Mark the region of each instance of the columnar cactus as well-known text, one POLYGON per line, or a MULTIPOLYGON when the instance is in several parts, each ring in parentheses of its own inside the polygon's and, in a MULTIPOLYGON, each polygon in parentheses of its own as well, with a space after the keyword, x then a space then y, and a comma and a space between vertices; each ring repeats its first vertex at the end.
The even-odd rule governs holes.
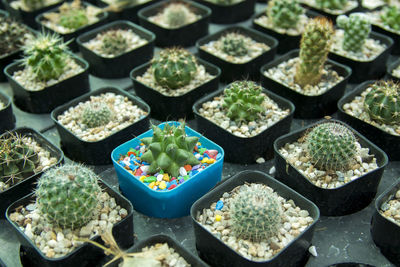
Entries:
POLYGON ((102 41, 101 50, 104 54, 116 56, 122 54, 129 48, 127 38, 118 30, 110 30, 103 34, 102 41))
POLYGON ((379 81, 372 85, 372 89, 366 96, 364 102, 364 106, 371 119, 381 123, 390 124, 388 125, 396 124, 400 124, 400 85, 396 84, 391 81, 379 81))
POLYGON ((361 51, 368 36, 371 31, 371 24, 367 17, 362 13, 352 13, 349 17, 342 15, 338 16, 336 22, 339 27, 344 29, 344 37, 343 41, 342 46, 345 51, 350 51, 357 52, 361 51))
POLYGON ((25 178, 34 174, 34 170, 39 164, 39 158, 37 153, 30 147, 24 143, 23 136, 19 135, 15 133, 12 133, 8 136, 3 136, 0 140, 0 181, 7 183, 12 185, 25 178))
POLYGON ((295 28, 301 16, 304 12, 304 8, 301 7, 297 0, 273 0, 268 2, 267 15, 270 21, 272 22, 274 26, 286 29, 295 28))
POLYGON ((242 121, 253 121, 255 120, 260 116, 258 115, 264 111, 262 104, 266 98, 262 93, 262 87, 251 81, 236 81, 229 85, 224 91, 224 101, 223 106, 227 111, 227 115, 231 120, 242 121))
POLYGON ((84 109, 82 113, 82 123, 86 125, 87 127, 92 128, 98 127, 104 125, 105 125, 111 120, 112 114, 112 113, 108 105, 100 102, 95 102, 97 103, 89 103, 84 109))
POLYGON ((267 241, 279 231, 279 229, 282 225, 282 215, 283 213, 279 199, 275 194, 261 187, 261 184, 252 184, 248 185, 243 185, 240 189, 238 193, 231 198, 229 212, 231 220, 231 226, 234 233, 238 238, 247 239, 257 242, 267 241))
POLYGON ((324 9, 338 10, 342 10, 345 6, 348 1, 349 0, 315 0, 317 7, 324 9))
POLYGON ((328 171, 343 171, 347 170, 351 163, 354 161, 357 150, 356 139, 351 130, 342 124, 331 122, 327 122, 315 126, 306 136, 307 152, 313 164, 318 168, 328 171))
POLYGON ((176 89, 184 86, 190 83, 194 77, 197 71, 197 64, 196 59, 193 54, 184 49, 178 48, 168 48, 161 51, 158 57, 152 60, 152 65, 154 77, 157 83, 162 86, 171 89, 176 89))
POLYGON ((174 3, 169 5, 164 9, 164 15, 166 19, 166 23, 172 28, 177 28, 187 24, 188 18, 190 11, 188 7, 186 5, 178 3, 174 3))
POLYGON ((190 137, 185 134, 185 124, 176 127, 172 125, 166 124, 165 125, 163 130, 156 126, 152 126, 154 136, 141 139, 141 142, 146 145, 147 151, 141 156, 141 160, 150 163, 148 173, 155 173, 162 170, 174 177, 179 177, 179 169, 185 165, 196 165, 200 163, 198 159, 193 154, 193 150, 199 139, 198 137, 190 137))
POLYGON ((67 43, 63 43, 62 38, 55 34, 53 35, 42 33, 37 35, 34 39, 28 41, 23 47, 24 53, 24 57, 20 60, 26 67, 30 67, 35 76, 36 79, 42 81, 47 81, 51 79, 58 79, 63 72, 67 64, 67 61, 70 56, 67 52, 69 51, 67 43))
POLYGON ((381 19, 384 24, 390 28, 397 31, 400 31, 400 7, 392 6, 388 6, 390 7, 385 7, 381 16, 381 19))
POLYGON ((45 0, 22 0, 23 7, 24 5, 28 10, 33 11, 41 8, 45 6, 45 0))
POLYGON ((28 39, 33 37, 32 35, 25 25, 16 21, 13 19, 4 17, 0 17, 0 55, 5 55, 13 52, 19 49, 26 41, 28 39))
POLYGON ((221 38, 221 50, 225 53, 231 56, 237 57, 241 57, 247 55, 248 53, 248 48, 245 41, 244 36, 241 35, 236 33, 229 33, 227 34, 221 38))
POLYGON ((37 204, 40 211, 47 219, 52 224, 65 228, 75 229, 88 223, 96 213, 100 195, 102 191, 98 181, 98 176, 90 169, 81 165, 73 164, 67 164, 65 165, 49 169, 39 178, 35 192, 37 204))
POLYGON ((314 18, 313 20, 309 21, 302 35, 300 46, 300 53, 295 76, 295 82, 303 87, 307 85, 316 85, 320 80, 322 75, 322 71, 329 52, 332 41, 333 29, 332 23, 325 18, 314 18))

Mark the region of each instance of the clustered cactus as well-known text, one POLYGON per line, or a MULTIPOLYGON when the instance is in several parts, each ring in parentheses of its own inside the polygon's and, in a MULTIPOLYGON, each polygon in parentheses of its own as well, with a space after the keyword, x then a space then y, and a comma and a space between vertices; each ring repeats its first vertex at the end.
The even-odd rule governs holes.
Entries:
POLYGON ((38 155, 32 148, 25 144, 23 136, 16 133, 11 133, 0 138, 0 181, 11 185, 11 186, 24 179, 34 174, 34 170, 40 163, 38 155))
POLYGON ((170 4, 165 8, 163 12, 165 19, 165 21, 170 28, 177 28, 182 26, 188 23, 188 18, 191 11, 190 10, 186 5, 179 3, 173 3, 171 4, 170 4))
POLYGON ((238 238, 247 239, 257 242, 267 241, 277 233, 282 224, 282 215, 283 213, 280 202, 277 195, 265 189, 259 184, 252 184, 248 185, 244 185, 240 188, 238 193, 231 198, 230 203, 229 213, 231 220, 231 227, 234 233, 238 238))
POLYGON ((198 137, 190 137, 186 135, 185 128, 185 124, 183 123, 178 126, 167 124, 166 123, 163 130, 156 126, 152 126, 154 136, 141 139, 141 142, 146 145, 147 151, 141 156, 141 160, 151 164, 147 173, 155 173, 162 170, 174 177, 179 177, 179 169, 185 165, 196 165, 200 163, 198 159, 193 155, 193 151, 199 139, 198 137))
POLYGON ((315 0, 317 7, 324 9, 338 10, 342 10, 345 6, 348 1, 349 0, 315 0))
POLYGON ((52 35, 44 33, 39 33, 36 37, 25 44, 23 48, 24 52, 24 56, 21 61, 26 67, 30 67, 37 80, 42 81, 46 81, 59 78, 64 71, 67 64, 67 60, 71 56, 68 54, 69 50, 67 44, 63 42, 61 37, 55 34, 52 35))
POLYGON ((390 7, 386 7, 383 9, 383 13, 381 15, 381 19, 384 24, 385 25, 394 30, 399 31, 400 31, 400 7, 392 6, 388 6, 390 7))
POLYGON ((296 0, 273 0, 269 1, 267 11, 267 16, 274 26, 282 28, 287 29, 295 28, 300 19, 300 17, 305 11, 296 0))
POLYGON ((345 51, 350 51, 357 52, 361 51, 371 31, 371 24, 367 17, 362 13, 352 13, 349 17, 342 15, 338 16, 336 22, 339 27, 344 29, 344 37, 342 47, 345 51))
POLYGON ((314 127, 306 136, 307 152, 313 164, 318 168, 328 171, 343 171, 348 169, 348 168, 354 160, 357 153, 356 138, 350 129, 341 124, 333 122, 325 122, 327 123, 322 123, 314 127))
POLYGON ((62 166, 53 168, 48 170, 42 175, 38 181, 37 187, 35 192, 37 204, 40 211, 47 219, 50 223, 65 228, 75 229, 88 223, 96 213, 97 207, 102 190, 98 182, 98 176, 90 169, 81 165, 73 164, 67 164, 62 166))
POLYGON ((372 85, 372 89, 366 96, 364 102, 364 106, 371 119, 376 121, 380 123, 383 123, 391 125, 400 123, 400 85, 395 83, 392 81, 378 81, 372 85))
POLYGON ((161 51, 158 57, 154 58, 152 61, 152 66, 154 77, 157 83, 161 86, 171 89, 175 89, 180 88, 190 83, 194 77, 197 71, 197 62, 195 56, 186 50, 181 48, 168 48, 161 51))
POLYGON ((121 31, 117 29, 113 30, 110 30, 103 34, 102 39, 102 41, 101 50, 103 54, 117 56, 124 53, 129 47, 127 38, 123 35, 121 31))
POLYGON ((33 37, 32 34, 24 24, 20 23, 13 19, 0 16, 0 55, 5 55, 13 52, 21 48, 28 39, 33 37))
POLYGON ((93 128, 105 125, 111 120, 112 116, 112 112, 108 106, 107 104, 100 102, 97 102, 93 103, 88 103, 84 109, 82 113, 82 123, 86 125, 87 127, 92 128, 93 128))
POLYGON ((28 10, 33 11, 44 7, 46 3, 46 1, 44 0, 22 0, 22 5, 25 6, 28 10))
POLYGON ((228 33, 221 38, 221 47, 220 49, 225 53, 231 56, 237 57, 241 57, 247 55, 248 53, 248 48, 245 41, 245 37, 243 35, 235 33, 228 33))
POLYGON ((224 91, 223 102, 224 100, 223 106, 227 111, 227 115, 231 120, 240 121, 255 121, 264 110, 262 104, 266 98, 262 93, 262 87, 251 81, 236 81, 229 85, 224 91))
POLYGON ((300 50, 299 61, 297 65, 295 77, 295 82, 299 84, 302 87, 309 85, 314 85, 320 82, 325 62, 326 62, 332 41, 332 37, 334 30, 331 22, 325 18, 314 18, 307 23, 305 30, 302 35, 300 46, 300 50))

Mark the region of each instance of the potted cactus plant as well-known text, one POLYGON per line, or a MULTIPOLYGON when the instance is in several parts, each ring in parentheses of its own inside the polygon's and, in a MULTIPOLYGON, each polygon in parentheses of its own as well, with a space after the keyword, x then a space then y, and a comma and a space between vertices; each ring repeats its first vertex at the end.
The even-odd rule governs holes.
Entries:
POLYGON ((93 265, 101 254, 99 250, 77 241, 78 238, 90 238, 94 240, 101 239, 98 234, 112 227, 113 234, 120 245, 126 248, 133 244, 133 209, 131 203, 101 180, 92 170, 82 165, 74 164, 68 164, 45 171, 39 178, 35 191, 12 204, 7 211, 7 219, 12 225, 30 262, 39 266, 70 266, 75 265, 86 266, 93 265), (23 224, 27 217, 32 219, 30 224, 23 224), (47 236, 51 237, 43 243, 39 241, 47 236))
POLYGON ((152 32, 156 35, 156 45, 161 47, 174 46, 183 46, 185 47, 194 45, 198 39, 208 34, 208 29, 211 11, 209 8, 191 1, 185 0, 176 0, 172 1, 163 1, 142 9, 138 13, 140 25, 152 32))
POLYGON ((15 126, 15 121, 16 121, 15 117, 13 113, 12 104, 11 98, 5 94, 1 92, 0 93, 0 134, 2 134, 7 130, 12 130, 15 126))
POLYGON ((299 0, 299 2, 303 4, 308 8, 317 12, 330 19, 335 20, 337 16, 341 15, 348 14, 357 10, 359 5, 357 0, 299 0))
POLYGON ((128 21, 116 21, 95 29, 78 37, 77 42, 83 58, 89 62, 89 69, 90 73, 96 76, 107 78, 120 78, 127 77, 132 69, 150 60, 153 55, 155 35, 152 33, 128 21))
POLYGON ((261 65, 272 60, 275 56, 278 44, 277 40, 272 37, 254 30, 240 26, 232 26, 198 40, 196 45, 199 55, 199 57, 218 66, 222 70, 221 79, 224 82, 230 82, 235 80, 248 78, 256 80, 259 79, 259 70, 261 65))
POLYGON ((70 53, 67 45, 58 35, 52 34, 41 33, 27 43, 23 48, 24 55, 22 59, 7 66, 4 71, 13 90, 14 96, 14 103, 21 109, 28 112, 37 113, 48 113, 53 109, 71 99, 89 91, 88 70, 88 66, 87 62, 70 53))
POLYGON ((338 103, 339 114, 339 118, 352 126, 386 152, 391 160, 400 160, 400 119, 399 115, 400 109, 400 85, 391 81, 375 81, 371 80, 363 83, 358 86, 352 91, 344 96, 338 103))
POLYGON ((194 203, 191 209, 191 215, 195 233, 196 245, 200 257, 212 266, 303 266, 307 260, 308 255, 307 249, 310 245, 314 230, 319 217, 319 210, 314 204, 293 190, 262 172, 248 170, 239 173, 218 186, 194 203), (290 238, 286 242, 282 242, 284 236, 290 238))
POLYGON ((125 143, 114 149, 111 155, 121 190, 133 204, 136 210, 148 216, 163 218, 174 218, 188 215, 191 205, 217 183, 221 179, 224 150, 219 146, 188 127, 184 123, 172 122, 167 122, 157 126, 153 125, 152 129, 125 143))
POLYGON ((302 118, 319 118, 325 115, 333 113, 336 109, 336 102, 343 94, 349 77, 351 73, 351 69, 327 58, 332 41, 333 27, 330 21, 325 18, 314 18, 308 22, 305 30, 302 35, 300 46, 300 51, 294 50, 286 54, 272 62, 261 67, 261 81, 264 87, 283 97, 288 99, 293 102, 296 108, 294 116, 302 118))
POLYGON ((192 106, 197 99, 204 95, 217 89, 219 83, 220 69, 212 64, 197 58, 187 50, 180 48, 167 48, 160 51, 159 55, 155 56, 152 61, 144 64, 132 70, 130 75, 136 94, 151 106, 152 115, 162 120, 173 118, 184 118, 193 116, 192 110, 192 106))
POLYGON ((280 137, 274 142, 276 178, 286 184, 312 201, 318 206, 322 214, 328 216, 338 216, 352 213, 366 207, 375 196, 381 178, 388 161, 387 154, 363 136, 342 122, 335 120, 325 120, 280 137))
POLYGON ((238 163, 253 163, 260 157, 268 157, 272 156, 272 145, 274 140, 285 133, 289 132, 294 111, 294 105, 290 102, 268 91, 252 81, 235 81, 229 85, 224 89, 219 90, 200 99, 193 105, 193 111, 196 118, 198 130, 203 133, 207 137, 216 142, 225 149, 226 160, 238 163))

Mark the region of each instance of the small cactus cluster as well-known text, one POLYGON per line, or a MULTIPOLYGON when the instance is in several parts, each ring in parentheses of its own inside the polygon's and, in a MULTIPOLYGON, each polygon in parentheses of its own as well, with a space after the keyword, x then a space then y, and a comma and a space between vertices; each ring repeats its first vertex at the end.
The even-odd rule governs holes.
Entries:
POLYGON ((400 124, 400 85, 395 83, 392 81, 378 81, 372 85, 372 89, 366 96, 364 102, 364 106, 371 119, 380 123, 383 123, 391 125, 396 124, 400 124))
POLYGON ((44 7, 46 3, 46 1, 44 0, 22 0, 22 4, 27 10, 32 11, 37 10, 44 7))
POLYGON ((116 29, 114 30, 110 30, 106 32, 102 35, 102 41, 101 50, 103 54, 117 56, 123 54, 129 47, 127 38, 122 34, 121 30, 116 29))
POLYGON ((151 164, 147 173, 155 173, 162 170, 174 177, 179 177, 179 169, 185 165, 196 165, 200 163, 198 159, 193 155, 193 151, 199 139, 198 137, 190 137, 186 135, 185 128, 185 124, 183 123, 178 126, 167 124, 166 123, 163 130, 156 126, 152 127, 154 136, 141 139, 141 142, 146 145, 147 151, 141 156, 141 160, 151 164))
POLYGON ((248 239, 255 242, 267 241, 278 232, 282 224, 282 217, 283 213, 281 205, 277 195, 264 188, 259 184, 251 184, 240 187, 239 192, 231 198, 230 203, 229 213, 231 220, 231 227, 237 238, 248 239))
POLYGON ((28 41, 23 47, 24 57, 20 60, 26 67, 30 67, 37 80, 42 81, 47 81, 51 79, 58 79, 63 72, 67 64, 67 61, 70 56, 67 52, 69 52, 67 44, 63 42, 61 37, 55 34, 52 35, 44 33, 40 33, 33 39, 28 41))
POLYGON ((67 164, 65 165, 49 169, 39 178, 35 192, 37 205, 40 211, 47 219, 52 224, 65 228, 75 229, 88 223, 96 213, 100 195, 102 190, 98 182, 98 176, 90 169, 81 165, 75 164, 67 164))
POLYGON ((35 169, 39 164, 39 159, 38 155, 32 148, 25 144, 22 136, 16 133, 10 133, 0 138, 0 181, 11 185, 11 186, 24 179, 34 174, 35 169))
POLYGON ((295 82, 301 86, 312 85, 318 84, 321 78, 323 69, 329 52, 332 41, 332 36, 334 31, 332 23, 325 18, 315 18, 310 20, 306 26, 305 30, 302 35, 300 46, 300 50, 299 61, 297 65, 295 77, 295 82))
POLYGON ((59 13, 57 17, 58 18, 56 22, 61 26, 70 29, 77 29, 86 25, 90 22, 87 16, 85 7, 83 6, 82 5, 80 0, 74 0, 70 3, 65 3, 59 7, 59 13))
POLYGON ((11 53, 20 49, 28 39, 33 37, 32 33, 28 29, 24 24, 20 23, 13 19, 0 16, 0 56, 5 55, 11 53))
POLYGON ((350 165, 354 160, 357 153, 356 138, 350 129, 341 124, 333 122, 325 122, 327 123, 322 123, 314 127, 306 136, 307 152, 313 164, 318 168, 328 171, 344 171, 348 169, 350 165))
POLYGON ((247 55, 248 53, 248 48, 245 41, 245 37, 243 35, 235 33, 229 33, 221 37, 221 47, 220 49, 225 53, 231 56, 237 57, 241 57, 247 55))
POLYGON ((100 102, 96 102, 94 103, 88 103, 84 109, 82 113, 81 119, 83 124, 84 124, 89 128, 93 128, 105 125, 111 120, 112 116, 112 112, 110 108, 109 108, 107 104, 100 102))
POLYGON ((345 51, 350 51, 357 52, 361 51, 371 31, 371 24, 367 17, 362 13, 352 13, 349 17, 342 15, 338 16, 336 22, 339 27, 344 29, 344 37, 342 47, 345 51))
POLYGON ((315 0, 316 4, 318 8, 336 10, 342 10, 345 6, 348 1, 349 0, 315 0))
POLYGON ((305 11, 296 0, 273 0, 269 1, 267 11, 267 16, 274 26, 282 28, 287 29, 295 28, 300 19, 300 17, 305 11))
POLYGON ((227 111, 227 115, 231 120, 240 121, 253 121, 255 120, 260 116, 258 115, 264 111, 262 104, 266 98, 262 93, 262 87, 251 81, 237 81, 230 84, 224 91, 223 101, 223 106, 227 111))
POLYGON ((388 6, 390 7, 386 7, 383 9, 383 13, 381 15, 381 19, 383 23, 391 29, 395 30, 396 31, 400 31, 400 7, 394 6, 388 6))
POLYGON ((168 48, 161 51, 158 57, 153 58, 152 63, 153 74, 156 81, 158 85, 171 89, 175 89, 180 88, 190 83, 194 77, 197 71, 197 62, 195 56, 186 50, 179 48, 168 48))
POLYGON ((179 3, 173 3, 169 5, 164 9, 163 13, 165 20, 166 24, 171 28, 178 28, 188 23, 188 18, 191 11, 190 10, 186 5, 179 3))

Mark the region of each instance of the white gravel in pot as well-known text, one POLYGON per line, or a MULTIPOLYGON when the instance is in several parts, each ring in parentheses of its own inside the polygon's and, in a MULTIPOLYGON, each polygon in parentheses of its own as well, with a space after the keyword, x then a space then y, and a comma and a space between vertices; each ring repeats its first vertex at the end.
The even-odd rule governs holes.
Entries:
POLYGON ((168 243, 157 243, 157 244, 149 246, 144 247, 141 251, 144 252, 153 251, 157 254, 155 254, 156 260, 160 262, 160 267, 190 267, 191 265, 181 256, 176 252, 174 248, 169 246, 168 243))
POLYGON ((230 206, 230 202, 234 195, 239 191, 241 187, 248 186, 257 188, 260 187, 276 195, 278 194, 271 188, 266 185, 253 183, 236 187, 232 191, 223 193, 219 200, 223 202, 223 207, 219 210, 216 209, 217 202, 210 204, 210 208, 204 209, 196 215, 196 220, 206 229, 232 249, 247 259, 254 261, 266 261, 271 259, 299 235, 311 225, 314 221, 307 210, 303 210, 294 203, 293 199, 286 199, 278 195, 278 200, 282 206, 283 215, 282 220, 282 226, 276 234, 267 241, 255 242, 245 239, 238 238, 231 233, 231 224, 229 212, 230 206), (221 216, 220 221, 215 220, 217 216, 221 216))
POLYGON ((343 105, 343 110, 348 114, 363 121, 372 125, 386 132, 391 135, 400 136, 400 125, 391 125, 377 122, 371 119, 364 107, 364 101, 366 96, 372 89, 372 87, 368 87, 361 93, 362 94, 357 96, 349 103, 347 103, 343 105))
MULTIPOLYGON (((337 10, 327 9, 325 8, 320 10, 322 10, 326 12, 326 13, 336 15, 340 15, 345 13, 357 7, 358 5, 358 1, 354 0, 350 0, 346 2, 345 7, 341 10, 337 10)), ((320 9, 316 3, 316 1, 314 0, 299 0, 300 3, 303 3, 311 7, 318 9, 320 9)))
MULTIPOLYGON (((184 5, 187 6, 189 10, 189 11, 186 15, 186 24, 175 27, 172 27, 168 24, 165 9, 153 16, 148 17, 147 19, 151 22, 160 26, 167 29, 176 29, 195 22, 202 18, 202 16, 193 12, 190 10, 190 6, 184 5)), ((174 5, 183 5, 182 3, 177 3, 179 4, 169 4, 168 7, 174 5)))
POLYGON ((395 77, 399 78, 400 80, 400 63, 398 66, 393 69, 391 74, 395 77))
POLYGON ((281 34, 285 34, 291 36, 297 36, 301 34, 304 30, 306 25, 307 25, 309 19, 306 15, 302 14, 299 19, 298 23, 297 23, 295 28, 291 28, 287 29, 279 27, 273 24, 271 20, 269 19, 267 15, 263 15, 255 19, 254 18, 254 23, 265 28, 269 29, 281 34))
POLYGON ((129 126, 138 121, 148 114, 143 110, 132 102, 128 97, 110 92, 95 96, 91 96, 89 101, 79 103, 76 107, 71 107, 62 114, 57 117, 58 122, 64 126, 65 128, 69 130, 79 138, 85 141, 94 142, 99 141, 129 126), (102 125, 98 127, 90 128, 82 123, 82 113, 89 103, 103 103, 107 105, 112 112, 112 118, 106 125, 102 125))
POLYGON ((382 204, 379 211, 381 215, 382 215, 389 220, 399 225, 400 227, 400 189, 395 192, 395 193, 388 201, 382 204))
POLYGON ((259 118, 257 120, 248 122, 243 121, 239 122, 231 121, 229 117, 226 114, 226 110, 222 106, 224 102, 223 100, 223 96, 217 96, 212 100, 205 102, 199 110, 200 114, 209 120, 213 122, 229 132, 239 137, 251 137, 256 136, 287 116, 289 115, 290 111, 289 109, 284 110, 279 107, 278 104, 263 93, 261 94, 265 96, 265 100, 262 104, 265 111, 261 114, 259 114, 259 118))
MULTIPOLYGON (((35 10, 30 10, 24 3, 22 0, 15 0, 11 2, 10 1, 10 5, 13 9, 17 10, 21 9, 27 12, 30 12, 35 10)), ((52 5, 53 5, 62 1, 63 0, 44 0, 44 5, 42 8, 52 5)))
POLYGON ((303 88, 298 84, 294 80, 295 75, 296 71, 296 66, 299 59, 300 58, 296 57, 283 62, 279 64, 279 65, 264 71, 263 75, 278 82, 299 93, 308 96, 315 96, 320 95, 328 91, 334 86, 344 79, 344 77, 340 76, 337 72, 333 70, 331 65, 329 63, 325 64, 320 82, 315 85, 308 85, 303 88))
POLYGON ((6 104, 8 104, 2 101, 4 100, 0 98, 0 110, 4 110, 2 109, 6 108, 6 104))
POLYGON ((380 0, 362 0, 362 7, 366 8, 371 10, 384 5, 387 4, 384 1, 380 0))

